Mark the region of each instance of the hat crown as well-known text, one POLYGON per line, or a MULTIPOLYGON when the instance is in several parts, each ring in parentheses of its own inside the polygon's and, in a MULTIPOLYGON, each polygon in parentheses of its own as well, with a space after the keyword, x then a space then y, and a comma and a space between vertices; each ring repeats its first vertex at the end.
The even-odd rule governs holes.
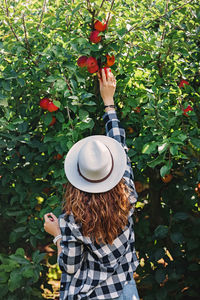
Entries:
POLYGON ((78 157, 78 165, 81 175, 86 179, 96 181, 101 180, 107 176, 111 170, 112 168, 112 157, 110 152, 106 145, 101 142, 102 141, 97 140, 93 140, 85 143, 81 148, 78 157))

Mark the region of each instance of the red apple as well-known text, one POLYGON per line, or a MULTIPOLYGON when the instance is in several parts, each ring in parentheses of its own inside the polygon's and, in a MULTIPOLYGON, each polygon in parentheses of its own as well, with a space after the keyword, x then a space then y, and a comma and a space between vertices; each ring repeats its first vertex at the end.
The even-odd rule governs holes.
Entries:
POLYGON ((53 126, 56 122, 56 117, 54 115, 52 118, 51 124, 50 122, 49 126, 53 126))
POLYGON ((91 32, 90 37, 90 42, 95 43, 96 43, 100 42, 102 37, 100 36, 99 35, 100 32, 96 30, 95 30, 91 32))
POLYGON ((137 106, 134 110, 134 112, 139 113, 141 112, 141 108, 137 106))
POLYGON ((87 59, 86 65, 87 63, 87 67, 89 67, 90 68, 95 66, 99 64, 98 63, 96 59, 97 58, 95 58, 91 56, 87 59))
POLYGON ((115 56, 114 55, 110 56, 108 54, 106 55, 107 61, 106 66, 108 67, 112 66, 115 62, 115 56))
POLYGON ((97 20, 94 25, 94 27, 97 31, 102 32, 106 30, 107 26, 107 24, 105 20, 102 21, 104 22, 102 22, 98 20, 97 20))
POLYGON ((42 109, 47 110, 48 105, 51 100, 48 98, 45 98, 41 99, 39 104, 42 109))
POLYGON ((82 56, 78 58, 80 59, 77 60, 77 63, 79 67, 83 67, 87 66, 87 62, 86 64, 88 57, 86 56, 82 56))
POLYGON ((53 159, 58 160, 62 159, 63 156, 60 154, 58 154, 53 157, 55 158, 53 159))
POLYGON ((53 112, 58 110, 59 109, 52 101, 48 103, 47 109, 49 112, 53 112))
POLYGON ((104 67, 100 69, 101 72, 103 68, 104 72, 105 71, 106 78, 107 80, 107 76, 109 68, 108 67, 104 67))
POLYGON ((93 67, 89 67, 87 68, 89 73, 96 73, 98 70, 99 69, 98 65, 94 65, 93 67))
POLYGON ((189 85, 189 82, 185 80, 181 80, 179 84, 179 88, 180 88, 184 87, 185 83, 187 85, 189 85))

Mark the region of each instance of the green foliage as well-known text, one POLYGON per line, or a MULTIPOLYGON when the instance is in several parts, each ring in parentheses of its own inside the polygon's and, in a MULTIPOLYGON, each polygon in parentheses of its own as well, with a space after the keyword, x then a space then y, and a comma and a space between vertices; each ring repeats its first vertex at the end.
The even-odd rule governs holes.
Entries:
POLYGON ((47 212, 53 211, 58 216, 61 211, 62 197, 66 180, 63 168, 63 159, 57 159, 58 154, 64 157, 67 152, 76 141, 91 134, 104 134, 102 115, 103 107, 99 94, 98 81, 95 74, 91 75, 86 68, 77 67, 77 59, 83 55, 96 57, 101 65, 105 62, 105 54, 114 55, 116 61, 112 68, 117 80, 117 87, 115 99, 118 109, 118 115, 127 133, 127 142, 135 176, 135 181, 142 183, 143 190, 139 192, 135 221, 136 247, 141 263, 137 271, 139 275, 138 286, 141 296, 145 299, 180 299, 187 298, 198 299, 199 280, 197 275, 199 271, 199 198, 194 189, 200 180, 200 142, 200 105, 199 60, 200 8, 197 0, 185 1, 152 1, 148 0, 130 1, 62 1, 14 1, 8 0, 1 3, 0 20, 0 153, 1 158, 0 171, 1 200, 0 204, 1 218, 0 226, 1 232, 0 242, 1 296, 7 299, 17 299, 26 295, 27 299, 41 298, 40 286, 46 279, 47 268, 40 262, 44 255, 37 252, 53 241, 44 233, 42 216, 47 212), (102 43, 94 44, 89 43, 89 36, 96 17, 100 20, 109 18, 108 28, 102 35, 102 43), (50 97, 59 109, 53 113, 42 110, 38 104, 42 97, 50 97), (161 178, 170 173, 173 177, 170 182, 163 182, 161 178), (182 79, 188 81, 189 85, 179 86, 182 79), (56 123, 51 127, 52 116, 56 116, 56 123), (188 106, 192 106, 192 111, 184 113, 188 106), (18 249, 24 244, 24 252, 18 249), (32 256, 32 260, 25 259, 32 256))
POLYGON ((1 264, 0 267, 0 296, 2 300, 4 296, 7 299, 19 299, 20 297, 23 299, 42 299, 40 285, 43 283, 49 287, 45 282, 45 271, 46 267, 43 269, 42 265, 39 264, 44 257, 46 253, 40 254, 38 250, 33 253, 32 258, 32 262, 25 257, 25 253, 23 248, 18 248, 14 254, 10 255, 1 254, 0 257, 1 264))

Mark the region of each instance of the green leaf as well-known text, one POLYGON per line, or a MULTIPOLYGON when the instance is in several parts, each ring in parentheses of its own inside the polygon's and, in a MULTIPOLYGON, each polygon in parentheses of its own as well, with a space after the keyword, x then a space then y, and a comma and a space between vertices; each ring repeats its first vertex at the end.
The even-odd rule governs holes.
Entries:
POLYGON ((165 151, 166 151, 169 146, 168 142, 166 142, 158 146, 158 150, 159 154, 161 154, 165 151))
POLYGON ((5 91, 9 91, 10 92, 11 91, 10 82, 6 80, 5 80, 3 81, 2 82, 2 86, 5 91))
POLYGON ((47 253, 41 253, 39 252, 41 251, 37 250, 33 253, 32 257, 33 261, 35 264, 39 264, 41 260, 43 260, 46 254, 47 253))
POLYGON ((27 132, 28 127, 28 123, 26 121, 18 125, 18 130, 21 132, 19 133, 23 133, 27 132))
POLYGON ((26 227, 24 226, 20 227, 18 227, 14 229, 14 232, 18 233, 21 232, 25 232, 26 231, 26 227))
POLYGON ((7 282, 9 278, 9 273, 2 271, 4 272, 0 271, 0 288, 3 283, 7 283, 7 282))
POLYGON ((45 114, 44 118, 44 122, 47 127, 51 122, 52 120, 52 114, 48 112, 48 113, 45 114))
POLYGON ((182 212, 178 212, 174 214, 173 219, 178 220, 185 220, 189 218, 189 217, 188 213, 182 212))
POLYGON ((65 120, 63 114, 61 112, 57 112, 59 113, 56 113, 56 117, 58 120, 58 121, 62 123, 66 121, 65 120))
POLYGON ((156 150, 158 143, 156 142, 151 142, 149 143, 148 143, 143 146, 142 153, 145 154, 150 154, 156 150))
POLYGON ((161 177, 164 177, 167 173, 168 175, 173 165, 173 163, 168 161, 160 170, 160 173, 161 177))
POLYGON ((199 149, 200 149, 200 139, 195 138, 191 138, 191 140, 190 141, 193 146, 199 149))
POLYGON ((9 100, 5 99, 7 97, 3 98, 3 99, 1 98, 4 97, 0 92, 0 106, 2 106, 7 107, 8 105, 8 101, 9 100), (1 96, 2 96, 3 97, 1 97, 1 96))
POLYGON ((61 101, 53 100, 53 102, 56 106, 60 108, 61 103, 59 102, 61 101))
POLYGON ((160 155, 161 156, 159 156, 155 159, 150 162, 147 162, 148 166, 152 168, 156 168, 154 167, 164 162, 164 157, 160 155))
POLYGON ((178 244, 180 244, 184 242, 184 238, 181 232, 175 232, 173 233, 172 234, 171 232, 170 237, 173 243, 178 244))
POLYGON ((90 93, 85 93, 81 95, 81 97, 83 100, 86 99, 90 98, 94 96, 94 94, 90 93))
POLYGON ((162 239, 166 237, 168 233, 168 227, 164 225, 159 225, 154 231, 155 237, 159 239, 162 239))
POLYGON ((67 87, 67 85, 64 79, 59 79, 55 82, 54 87, 57 91, 64 91, 67 87))
POLYGON ((25 86, 25 82, 23 78, 17 78, 17 80, 21 87, 24 87, 25 86))
POLYGON ((29 265, 30 263, 28 260, 21 256, 17 255, 10 255, 9 257, 13 260, 19 264, 24 265, 29 265))
POLYGON ((177 138, 175 138, 171 137, 169 141, 170 141, 170 144, 179 144, 184 145, 184 143, 180 140, 177 138))
POLYGON ((21 285, 22 275, 20 270, 15 270, 11 272, 9 282, 8 280, 8 285, 9 291, 13 292, 14 291, 18 288, 20 288, 21 285))
POLYGON ((85 101, 83 105, 86 106, 86 105, 89 106, 96 106, 96 103, 93 101, 87 101, 86 103, 85 101))
POLYGON ((55 82, 58 78, 58 76, 50 75, 51 76, 47 77, 46 81, 52 83, 50 82, 55 82))
POLYGON ((33 267, 32 266, 29 266, 25 267, 24 271, 22 273, 23 277, 28 278, 32 278, 34 276, 33 267))
POLYGON ((79 115, 80 120, 85 120, 89 115, 90 114, 86 111, 81 109, 80 108, 79 115))
POLYGON ((177 145, 173 145, 171 146, 170 147, 170 153, 173 155, 177 155, 178 154, 178 150, 179 146, 177 145))

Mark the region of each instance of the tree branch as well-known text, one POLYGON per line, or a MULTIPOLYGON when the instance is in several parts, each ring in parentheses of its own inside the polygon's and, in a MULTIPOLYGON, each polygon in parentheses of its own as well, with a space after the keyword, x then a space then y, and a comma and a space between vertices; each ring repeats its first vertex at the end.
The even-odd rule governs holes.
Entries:
POLYGON ((26 47, 29 53, 30 54, 31 54, 29 40, 28 42, 27 28, 26 30, 25 17, 23 13, 22 18, 22 22, 24 30, 25 41, 26 47))
POLYGON ((20 42, 20 41, 16 33, 15 32, 13 27, 9 19, 10 17, 9 10, 8 9, 7 0, 5 0, 5 9, 6 15, 8 19, 7 18, 7 22, 13 34, 18 42, 20 42))
POLYGON ((111 6, 110 9, 106 22, 108 24, 110 18, 111 12, 113 8, 114 2, 116 0, 112 0, 111 6))
POLYGON ((41 25, 44 13, 46 6, 46 1, 48 0, 44 0, 43 4, 42 13, 41 14, 39 23, 37 27, 37 30, 38 32, 41 25))

